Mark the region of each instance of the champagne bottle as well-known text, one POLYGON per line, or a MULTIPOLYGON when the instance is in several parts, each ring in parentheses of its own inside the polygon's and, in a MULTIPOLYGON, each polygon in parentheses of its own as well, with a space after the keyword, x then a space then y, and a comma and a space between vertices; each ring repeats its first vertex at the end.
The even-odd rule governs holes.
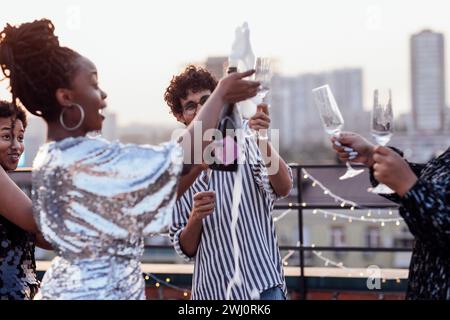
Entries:
MULTIPOLYGON (((237 112, 235 112, 236 105, 233 103, 229 103, 223 107, 219 120, 218 129, 221 133, 223 139, 214 141, 218 147, 214 155, 215 157, 215 162, 208 167, 213 170, 234 172, 237 171, 238 165, 238 161, 237 157, 238 153, 237 144, 236 130, 239 126, 240 120, 237 112)), ((237 67, 230 64, 227 71, 228 74, 235 72, 237 72, 237 67)))

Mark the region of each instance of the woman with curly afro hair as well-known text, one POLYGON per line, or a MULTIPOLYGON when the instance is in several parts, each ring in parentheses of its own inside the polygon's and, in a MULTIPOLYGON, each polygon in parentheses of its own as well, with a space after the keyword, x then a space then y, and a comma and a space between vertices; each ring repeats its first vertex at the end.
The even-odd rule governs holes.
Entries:
MULTIPOLYGON (((44 19, 16 26, 7 25, 0 34, 0 65, 4 74, 9 80, 13 104, 21 103, 29 112, 45 119, 48 128, 47 141, 40 149, 33 165, 32 185, 33 207, 26 210, 8 207, 3 200, 14 195, 3 193, 0 197, 0 212, 19 226, 35 228, 31 214, 47 241, 51 243, 57 255, 44 276, 41 286, 40 297, 44 299, 144 299, 144 282, 140 268, 140 261, 143 251, 143 236, 166 231, 170 221, 170 217, 177 194, 178 182, 183 180, 182 172, 188 172, 191 166, 183 165, 184 157, 190 156, 193 151, 193 145, 186 146, 174 141, 156 146, 112 143, 98 136, 92 137, 88 132, 101 130, 107 94, 99 87, 98 72, 94 63, 74 50, 60 45, 51 20, 44 19)), ((216 126, 221 108, 227 103, 233 103, 256 95, 258 83, 245 80, 253 71, 230 75, 222 79, 203 110, 197 117, 203 121, 205 130, 216 126)), ((0 171, 0 183, 6 186, 9 182, 0 171)), ((182 138, 194 135, 193 129, 189 127, 182 138)), ((7 191, 14 193, 11 185, 7 191)))

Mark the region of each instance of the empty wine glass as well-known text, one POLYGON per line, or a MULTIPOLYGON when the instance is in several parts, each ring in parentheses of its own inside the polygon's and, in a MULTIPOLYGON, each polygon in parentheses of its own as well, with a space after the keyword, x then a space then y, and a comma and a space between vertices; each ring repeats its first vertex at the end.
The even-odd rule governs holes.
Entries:
MULTIPOLYGON (((374 101, 371 116, 371 133, 377 143, 378 144, 384 146, 389 142, 393 134, 393 117, 391 89, 383 90, 376 89, 374 92, 374 101)), ((368 191, 373 193, 382 194, 390 194, 395 193, 394 191, 384 184, 380 183, 374 188, 369 188, 368 191)))
MULTIPOLYGON (((325 130, 328 135, 333 136, 338 136, 340 133, 344 125, 344 120, 337 104, 328 84, 323 86, 319 87, 312 90, 314 101, 316 106, 318 110, 325 130)), ((352 168, 349 161, 346 162, 347 170, 344 175, 339 178, 341 180, 352 178, 360 174, 365 170, 361 169, 357 170, 352 168)))

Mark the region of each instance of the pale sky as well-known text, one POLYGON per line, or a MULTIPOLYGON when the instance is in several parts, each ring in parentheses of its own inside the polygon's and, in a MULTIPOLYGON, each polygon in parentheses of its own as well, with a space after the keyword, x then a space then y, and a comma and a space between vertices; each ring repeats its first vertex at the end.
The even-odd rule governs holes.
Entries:
MULTIPOLYGON (((16 24, 44 17, 50 18, 54 23, 61 43, 72 48, 91 59, 98 67, 100 84, 109 95, 108 100, 110 110, 118 114, 119 123, 123 125, 133 122, 148 123, 174 123, 163 100, 164 90, 172 76, 186 63, 204 61, 208 56, 229 54, 235 27, 247 21, 250 27, 253 47, 256 54, 275 57, 280 60, 280 70, 287 74, 327 71, 334 68, 351 67, 362 67, 364 71, 365 105, 369 107, 371 99, 370 94, 375 87, 389 87, 393 89, 394 107, 397 114, 408 110, 410 103, 409 36, 426 27, 444 33, 447 38, 450 30, 450 1, 446 0, 267 0, 167 0, 161 1, 51 0, 28 1, 16 0, 3 3, 0 18, 1 29, 8 22, 16 24)), ((0 98, 10 99, 5 83, 1 82, 0 98)), ((448 61, 449 50, 445 54, 448 61)))

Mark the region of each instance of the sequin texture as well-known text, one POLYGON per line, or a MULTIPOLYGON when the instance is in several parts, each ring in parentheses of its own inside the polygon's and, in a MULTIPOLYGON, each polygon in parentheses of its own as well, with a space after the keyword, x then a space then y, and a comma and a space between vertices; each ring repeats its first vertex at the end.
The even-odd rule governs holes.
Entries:
POLYGON ((167 232, 176 195, 176 188, 182 165, 182 149, 175 141, 157 146, 141 146, 130 144, 111 143, 101 138, 79 137, 49 143, 41 147, 33 165, 32 194, 35 218, 43 235, 53 246, 57 255, 42 281, 41 294, 43 299, 144 299, 144 282, 141 274, 139 261, 144 249, 143 236, 163 232, 167 232))
POLYGON ((33 235, 21 229, 0 215, 0 300, 28 300, 33 298, 38 291, 39 287, 39 282, 36 275, 36 268, 34 252, 35 246, 35 240, 33 235))

